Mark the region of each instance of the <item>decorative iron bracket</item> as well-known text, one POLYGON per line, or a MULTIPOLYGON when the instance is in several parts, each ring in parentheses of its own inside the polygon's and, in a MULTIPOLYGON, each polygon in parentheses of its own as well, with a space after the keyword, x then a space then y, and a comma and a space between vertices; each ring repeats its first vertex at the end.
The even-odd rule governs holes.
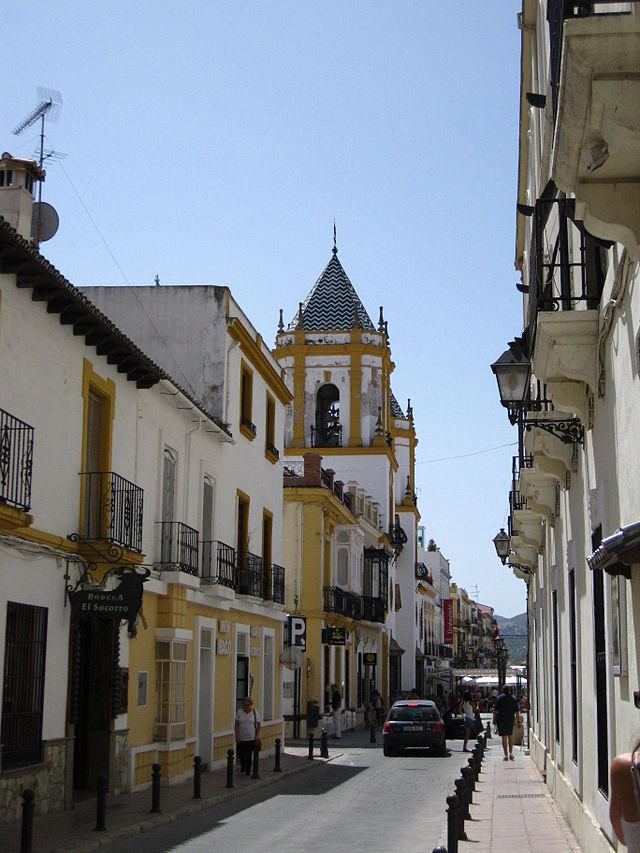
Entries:
POLYGON ((529 421, 525 421, 523 425, 526 431, 530 431, 533 428, 539 428, 560 439, 564 444, 573 445, 579 444, 584 446, 584 428, 579 418, 573 418, 564 419, 534 419, 529 421))

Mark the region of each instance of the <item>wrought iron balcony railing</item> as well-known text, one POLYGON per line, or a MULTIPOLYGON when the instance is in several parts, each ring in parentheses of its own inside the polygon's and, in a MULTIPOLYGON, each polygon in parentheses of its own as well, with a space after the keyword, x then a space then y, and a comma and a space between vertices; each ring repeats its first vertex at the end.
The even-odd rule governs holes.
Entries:
POLYGON ((270 597, 274 603, 284 604, 285 580, 285 569, 278 565, 272 563, 271 570, 270 597))
POLYGON ((237 557, 235 588, 237 593, 263 598, 263 562, 260 556, 247 552, 246 553, 238 552, 237 557))
POLYGON ((234 589, 234 573, 236 562, 235 549, 219 541, 207 540, 201 542, 201 578, 204 584, 217 584, 234 589))
POLYGON ((199 532, 184 523, 178 522, 158 522, 161 526, 161 555, 159 567, 161 571, 180 571, 197 576, 199 572, 199 532))
POLYGON ((272 442, 268 441, 266 443, 266 451, 276 458, 274 459, 279 459, 279 450, 272 442))
POLYGON ((114 472, 81 472, 84 490, 83 535, 86 540, 97 542, 111 542, 137 552, 142 552, 143 512, 143 489, 128 481, 114 472))
POLYGON ((18 509, 26 512, 30 509, 32 473, 34 428, 10 414, 0 409, 0 502, 8 504, 18 509))
POLYGON ((257 433, 257 429, 255 425, 249 418, 242 414, 241 419, 241 425, 244 427, 255 437, 257 433))
POLYGON ((385 608, 383 600, 378 597, 362 596, 362 619, 374 622, 384 623, 385 619, 385 608))
POLYGON ((324 602, 324 610, 327 612, 335 613, 359 620, 362 620, 362 601, 361 597, 335 586, 323 586, 324 602))

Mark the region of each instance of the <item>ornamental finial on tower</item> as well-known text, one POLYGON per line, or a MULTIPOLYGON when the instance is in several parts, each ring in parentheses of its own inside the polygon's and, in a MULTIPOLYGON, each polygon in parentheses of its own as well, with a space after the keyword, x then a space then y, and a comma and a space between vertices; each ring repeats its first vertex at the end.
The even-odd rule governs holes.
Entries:
POLYGON ((303 317, 303 302, 299 302, 299 307, 297 323, 296 328, 298 330, 304 330, 303 317))
POLYGON ((383 306, 380 306, 379 313, 380 311, 379 316, 378 331, 380 332, 384 332, 384 325, 383 306))
POLYGON ((337 249, 337 240, 336 223, 334 218, 333 234, 334 240, 334 244, 333 249, 332 251, 334 255, 337 255, 338 250, 337 249))
POLYGON ((283 313, 283 309, 281 308, 280 307, 279 312, 279 313, 278 333, 283 333, 284 331, 283 313))

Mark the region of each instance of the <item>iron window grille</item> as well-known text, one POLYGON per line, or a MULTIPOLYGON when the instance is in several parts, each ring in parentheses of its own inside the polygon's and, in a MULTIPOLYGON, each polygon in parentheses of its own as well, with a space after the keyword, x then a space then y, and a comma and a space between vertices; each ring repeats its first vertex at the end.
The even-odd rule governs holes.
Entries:
POLYGON ((234 588, 234 571, 236 563, 234 548, 222 542, 213 540, 201 541, 202 558, 201 563, 201 578, 204 583, 213 584, 219 584, 230 588, 234 588))
POLYGON ((161 555, 159 569, 166 571, 181 571, 198 577, 199 537, 199 532, 193 528, 181 522, 167 522, 158 522, 161 527, 161 555))
POLYGON ((3 745, 1 766, 5 769, 42 761, 42 730, 48 612, 46 608, 9 601, 7 605, 7 613, 0 741, 3 745))

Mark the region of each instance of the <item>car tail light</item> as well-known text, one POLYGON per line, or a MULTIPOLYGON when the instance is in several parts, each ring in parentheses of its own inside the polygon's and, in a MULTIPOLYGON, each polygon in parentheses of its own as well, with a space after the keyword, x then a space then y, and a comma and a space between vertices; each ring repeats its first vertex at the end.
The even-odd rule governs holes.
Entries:
POLYGON ((384 727, 384 731, 387 732, 391 732, 391 725, 389 721, 386 721, 384 727))
POLYGON ((409 702, 407 706, 413 708, 418 707, 418 703, 416 702, 409 702))
POLYGON ((436 721, 433 726, 433 731, 436 732, 441 732, 442 730, 442 725, 440 721, 436 721))

